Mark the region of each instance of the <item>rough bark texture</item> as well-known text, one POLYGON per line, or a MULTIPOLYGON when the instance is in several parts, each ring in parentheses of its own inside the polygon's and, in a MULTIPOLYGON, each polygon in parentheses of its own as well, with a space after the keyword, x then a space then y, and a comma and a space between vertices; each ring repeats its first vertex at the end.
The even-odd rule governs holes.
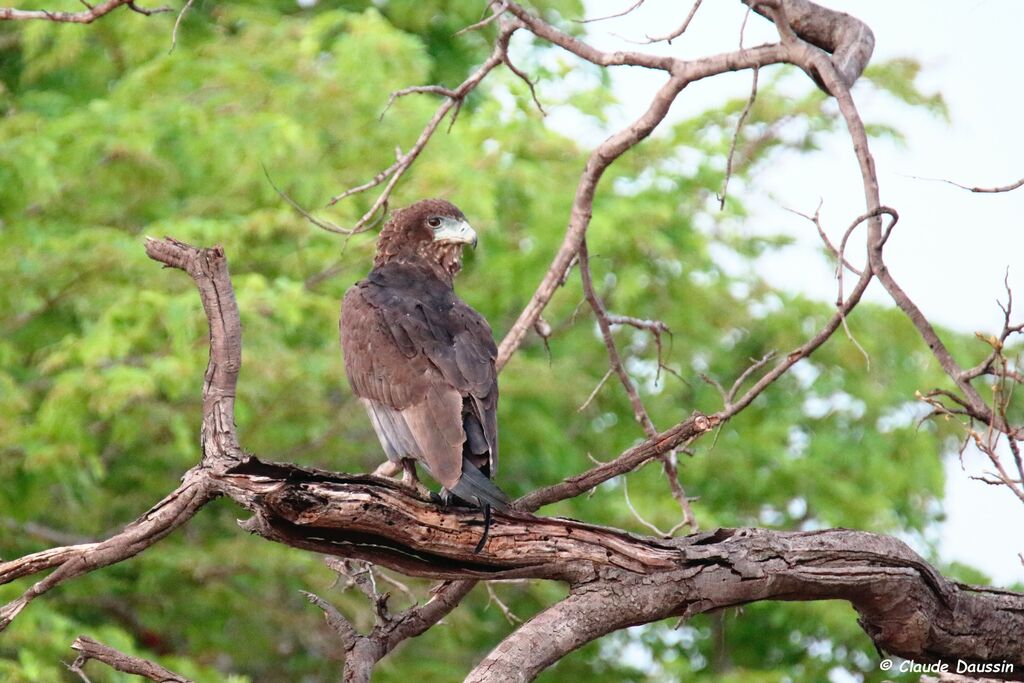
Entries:
MULTIPOLYGON (((228 495, 253 515, 242 526, 272 541, 328 555, 363 560, 412 575, 449 580, 424 605, 389 615, 385 597, 369 591, 378 621, 370 633, 361 635, 330 603, 309 594, 346 648, 345 682, 368 682, 375 663, 406 639, 423 633, 456 607, 477 581, 522 578, 559 580, 570 585, 570 595, 517 628, 470 673, 468 681, 526 681, 582 644, 620 628, 672 616, 685 617, 761 600, 846 600, 859 612, 861 626, 882 651, 924 662, 961 659, 977 664, 1014 665, 1004 679, 1022 680, 1024 669, 1024 595, 957 584, 944 578, 899 540, 845 529, 795 533, 730 528, 669 540, 645 537, 565 519, 536 517, 529 513, 547 504, 576 496, 691 442, 738 414, 800 360, 809 356, 840 328, 876 275, 917 329, 961 395, 945 392, 957 405, 946 414, 968 416, 1009 437, 1020 474, 1024 474, 1016 441, 1024 437, 1024 428, 1009 425, 1003 405, 988 403, 970 382, 989 375, 1024 383, 1001 354, 1002 343, 1024 327, 1011 325, 1009 302, 999 348, 978 367, 963 370, 887 270, 882 250, 895 221, 896 212, 880 205, 878 184, 865 130, 849 91, 870 59, 875 39, 860 20, 804 0, 742 0, 776 25, 781 42, 690 60, 635 51, 602 52, 509 0, 489 3, 492 14, 469 30, 497 21, 498 30, 490 56, 457 89, 419 85, 393 94, 430 93, 444 98, 412 149, 370 181, 337 196, 334 201, 380 186, 384 189, 352 230, 316 223, 336 233, 365 229, 447 116, 456 114, 466 96, 502 63, 521 77, 506 51, 512 35, 520 30, 599 67, 628 66, 665 71, 666 78, 640 117, 593 149, 580 176, 562 243, 534 293, 500 346, 498 368, 510 360, 576 262, 585 270, 585 240, 600 179, 609 166, 656 130, 683 89, 694 81, 732 71, 785 63, 797 65, 837 100, 862 177, 866 212, 851 225, 834 255, 859 278, 844 298, 841 279, 836 312, 820 330, 782 358, 757 360, 723 395, 723 408, 711 416, 695 413, 657 434, 636 392, 629 395, 648 438, 605 463, 522 497, 515 512, 495 515, 486 547, 474 553, 484 522, 478 510, 439 507, 390 481, 367 475, 346 475, 262 462, 243 453, 234 430, 234 397, 241 360, 241 326, 223 249, 199 249, 171 239, 146 241, 146 253, 156 261, 186 271, 196 283, 210 327, 210 360, 203 385, 202 460, 184 475, 181 485, 121 532, 104 541, 60 547, 0 563, 0 585, 48 570, 54 570, 0 610, 0 632, 32 601, 64 581, 139 554, 189 520, 202 506, 219 495, 228 495), (864 222, 868 247, 863 270, 851 267, 843 251, 848 237, 864 222), (883 232, 881 214, 894 218, 883 232)), ((143 13, 132 1, 109 0, 75 13, 0 8, 0 19, 89 23, 122 6, 143 13)), ((172 673, 80 637, 74 647, 87 656, 134 673, 181 680, 172 673)), ((590 304, 601 319, 613 371, 620 362, 610 334, 611 316, 593 291, 590 304)), ((658 40, 670 40, 683 32, 700 3, 696 3, 680 29, 658 40)), ((977 191, 1011 191, 1016 185, 977 191)), ((628 394, 629 376, 619 375, 628 394)))
POLYGON ((255 513, 244 527, 270 540, 318 552, 369 561, 410 575, 444 579, 554 579, 570 584, 571 596, 541 613, 512 633, 467 679, 473 681, 527 681, 572 649, 611 631, 672 616, 684 617, 761 600, 847 600, 858 610, 862 627, 882 651, 919 661, 955 659, 981 663, 1010 663, 1024 673, 1024 595, 957 584, 946 579, 903 543, 891 537, 843 529, 808 532, 779 532, 757 529, 727 529, 670 540, 639 536, 566 519, 536 517, 524 512, 494 515, 488 543, 481 553, 473 553, 483 523, 479 512, 470 508, 441 509, 391 481, 368 476, 340 475, 250 460, 214 477, 219 490, 255 513))
POLYGON ((117 671, 136 675, 160 683, 192 683, 192 681, 159 665, 144 659, 123 653, 86 636, 79 636, 70 647, 80 653, 69 669, 73 672, 77 673, 86 680, 81 668, 88 660, 93 659, 104 663, 117 671))
MULTIPOLYGON (((806 0, 742 0, 754 11, 771 20, 776 20, 772 12, 777 12, 780 19, 787 22, 793 33, 808 43, 830 53, 832 63, 846 88, 851 88, 866 67, 873 52, 875 42, 873 33, 867 25, 853 16, 826 8, 806 0)), ((807 71, 820 87, 831 94, 835 94, 824 82, 821 76, 812 68, 807 71)))

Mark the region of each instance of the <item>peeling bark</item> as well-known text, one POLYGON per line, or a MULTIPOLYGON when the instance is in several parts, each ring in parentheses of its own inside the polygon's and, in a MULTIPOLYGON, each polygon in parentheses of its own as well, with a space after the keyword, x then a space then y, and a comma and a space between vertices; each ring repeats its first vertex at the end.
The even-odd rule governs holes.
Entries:
POLYGON ((802 601, 836 599, 849 601, 859 613, 861 626, 882 651, 923 662, 962 659, 973 663, 1010 664, 1024 674, 1024 596, 1012 592, 961 585, 946 579, 901 541, 888 536, 842 529, 808 532, 779 532, 757 529, 727 529, 670 540, 639 536, 568 519, 536 517, 524 512, 494 514, 488 543, 480 554, 473 551, 483 522, 479 512, 470 508, 442 509, 391 481, 368 476, 340 475, 250 460, 215 478, 219 489, 255 514, 242 526, 270 540, 321 553, 369 561, 414 576, 444 579, 549 579, 569 583, 571 595, 519 627, 470 674, 468 681, 527 681, 570 651, 611 631, 672 616, 683 617, 762 600, 802 601))

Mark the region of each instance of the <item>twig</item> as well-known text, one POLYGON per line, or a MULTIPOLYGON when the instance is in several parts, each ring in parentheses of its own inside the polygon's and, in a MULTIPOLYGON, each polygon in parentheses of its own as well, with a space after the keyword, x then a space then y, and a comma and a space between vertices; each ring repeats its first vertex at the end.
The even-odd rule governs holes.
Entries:
POLYGON ((332 570, 348 579, 346 588, 355 587, 367 597, 373 608, 379 623, 389 622, 392 618, 389 612, 387 603, 390 596, 386 593, 380 593, 377 588, 374 567, 370 563, 338 558, 328 556, 324 558, 325 564, 332 570))
POLYGON ((745 121, 754 104, 757 93, 759 68, 755 67, 752 70, 752 81, 750 94, 737 122, 727 159, 725 175, 721 192, 719 196, 719 209, 724 211, 724 206, 726 201, 729 182, 732 174, 734 157, 741 132, 745 121))
POLYGON ((89 544, 93 542, 90 538, 58 529, 51 528, 41 524, 29 521, 24 522, 8 517, 0 517, 0 527, 5 527, 10 530, 19 531, 36 538, 52 543, 67 545, 89 544))
POLYGON ((491 15, 488 16, 480 21, 465 27, 456 32, 452 37, 457 37, 472 31, 478 30, 488 25, 500 17, 507 9, 508 3, 503 1, 497 4, 491 15))
POLYGON ((404 154, 400 153, 397 161, 368 182, 337 195, 329 201, 328 206, 333 205, 345 198, 384 183, 384 188, 370 207, 348 232, 354 234, 368 229, 370 221, 384 209, 398 182, 422 152, 444 118, 451 112, 456 115, 464 98, 497 66, 506 61, 508 44, 512 34, 522 26, 519 22, 503 20, 492 52, 486 61, 455 89, 448 91, 438 86, 416 86, 392 95, 389 102, 405 93, 428 92, 442 94, 444 99, 410 150, 404 154))
POLYGON ((645 0, 636 0, 632 5, 623 10, 613 14, 587 19, 574 19, 575 23, 584 24, 598 22, 621 17, 627 15, 642 5, 645 0))
POLYGON ((1007 185, 995 187, 973 187, 964 185, 948 179, 916 176, 910 175, 911 178, 925 181, 946 183, 973 193, 1003 193, 1012 191, 1024 186, 1024 178, 1007 185))
POLYGON ((527 85, 533 102, 540 112, 542 116, 547 116, 547 113, 541 104, 537 96, 534 82, 522 71, 514 65, 506 52, 503 61, 507 68, 527 85))
POLYGON ((861 269, 854 266, 847 260, 836 246, 834 246, 826 233, 820 221, 820 211, 824 200, 820 200, 813 215, 809 215, 787 207, 781 207, 786 211, 812 222, 815 226, 819 236, 829 251, 837 260, 837 268, 836 277, 840 277, 839 268, 842 267, 859 276, 862 274, 861 269))
MULTIPOLYGON (((775 357, 776 351, 769 351, 761 358, 755 361, 742 372, 733 383, 728 392, 723 392, 725 404, 730 405, 734 399, 738 391, 750 376, 766 365, 769 361, 775 357)), ((722 386, 718 385, 720 390, 722 386)))
POLYGON ((665 41, 669 44, 675 39, 682 35, 687 29, 695 15, 701 4, 702 0, 695 0, 689 12, 681 25, 676 29, 664 35, 655 37, 648 35, 645 36, 648 44, 665 41))
MULTIPOLYGON (((433 94, 453 99, 458 97, 458 93, 452 89, 436 85, 426 85, 422 86, 410 86, 391 93, 385 106, 378 118, 382 120, 396 100, 411 94, 433 94)), ((400 150, 398 150, 399 161, 375 176, 369 183, 346 191, 332 198, 328 205, 332 205, 347 197, 379 184, 386 177, 390 170, 397 166, 402 156, 400 150)))
POLYGON ((609 368, 584 402, 577 410, 577 412, 582 412, 590 405, 601 389, 614 372, 614 368, 609 368))
POLYGON ((497 606, 508 623, 513 626, 523 623, 523 620, 512 612, 510 608, 497 596, 492 584, 489 582, 485 584, 488 594, 488 604, 494 604, 497 606))
POLYGON ((351 235, 350 231, 329 221, 319 218, 313 215, 306 210, 292 198, 277 186, 270 175, 267 166, 260 164, 268 181, 277 194, 302 216, 315 226, 332 233, 346 235, 351 235))
POLYGON ((172 53, 176 46, 179 27, 185 15, 192 6, 195 0, 187 0, 178 14, 172 32, 172 37, 171 46, 168 53, 172 53))
POLYGON ((640 524, 649 529, 659 536, 663 538, 667 537, 666 533, 653 524, 644 519, 635 508, 630 498, 628 491, 628 477, 622 477, 622 486, 624 498, 627 506, 633 516, 640 524))
POLYGON ((578 251, 579 263, 584 295, 594 311, 606 348, 610 366, 618 377, 628 397, 633 410, 635 420, 639 423, 648 438, 654 436, 657 432, 631 378, 626 371, 613 336, 607 312, 603 303, 593 288, 586 238, 581 243, 578 251))

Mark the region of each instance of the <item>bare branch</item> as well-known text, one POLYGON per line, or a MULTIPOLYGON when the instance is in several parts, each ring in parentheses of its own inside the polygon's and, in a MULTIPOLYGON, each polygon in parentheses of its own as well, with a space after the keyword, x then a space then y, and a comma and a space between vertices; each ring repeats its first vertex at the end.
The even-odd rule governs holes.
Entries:
POLYGON ((947 179, 915 176, 910 176, 911 178, 928 181, 945 183, 975 193, 1004 193, 1012 191, 1024 186, 1024 178, 1004 186, 990 187, 967 186, 947 179))
MULTIPOLYGON (((728 406, 733 402, 738 391, 749 378, 767 364, 777 354, 773 351, 770 351, 761 358, 755 361, 742 372, 733 383, 728 392, 722 392, 725 405, 728 406)), ((720 392, 722 387, 718 384, 720 392)))
POLYGON ((753 106, 757 95, 758 79, 759 69, 755 66, 752 70, 752 82, 750 95, 743 109, 737 122, 734 134, 728 154, 724 180, 721 192, 719 196, 719 209, 724 211, 724 206, 727 198, 728 186, 732 173, 734 156, 739 138, 741 134, 743 125, 753 106))
POLYGON ((102 542, 58 548, 0 563, 0 586, 18 578, 56 567, 55 571, 31 586, 19 597, 0 608, 0 633, 4 630, 31 601, 68 580, 132 557, 153 545, 190 519, 198 510, 215 496, 205 480, 204 470, 198 467, 186 473, 182 485, 142 516, 127 526, 122 532, 102 542))
POLYGON ((702 0, 695 0, 689 12, 681 25, 674 30, 664 35, 653 37, 649 35, 646 36, 648 44, 665 41, 669 44, 675 39, 682 35, 686 31, 694 17, 701 4, 702 0))
POLYGON ((608 15, 592 18, 580 20, 573 20, 578 23, 585 24, 617 18, 627 15, 642 5, 645 0, 636 0, 632 5, 619 12, 608 15))
POLYGON ((352 232, 330 221, 316 217, 305 209, 276 185, 265 166, 262 166, 265 176, 277 194, 312 224, 319 228, 337 234, 348 235, 352 232))
POLYGON ((488 604, 495 604, 499 609, 509 624, 514 626, 523 623, 523 620, 513 613, 510 609, 497 595, 491 583, 485 583, 488 594, 488 604))
POLYGON ((493 7, 493 13, 480 21, 465 27, 454 34, 454 38, 472 31, 478 30, 488 25, 500 17, 507 9, 507 2, 502 1, 495 6, 491 3, 493 7))
POLYGON ((577 410, 577 412, 582 412, 589 406, 600 391, 600 390, 614 372, 614 368, 609 368, 584 402, 577 410))
POLYGON ((86 636, 79 636, 70 647, 80 653, 73 664, 69 666, 69 670, 84 677, 81 667, 85 665, 89 660, 95 660, 103 663, 118 671, 142 677, 158 683, 192 683, 192 681, 159 665, 144 659, 123 653, 86 636))
POLYGON ((317 606, 324 612, 325 620, 330 627, 338 636, 346 650, 350 650, 361 637, 347 618, 335 607, 325 600, 310 592, 301 591, 311 603, 317 606))
POLYGON ((405 89, 391 96, 388 106, 398 97, 415 92, 427 92, 442 94, 445 98, 423 130, 411 149, 405 153, 399 153, 397 161, 370 181, 336 196, 331 199, 327 206, 333 205, 345 198, 385 183, 384 188, 368 210, 347 232, 354 233, 365 231, 374 217, 384 210, 397 183, 419 156, 445 117, 450 113, 456 114, 464 98, 498 65, 507 61, 508 43, 513 33, 521 27, 520 22, 503 20, 492 53, 485 62, 454 90, 449 91, 438 86, 420 86, 405 89))
MULTIPOLYGON (((879 254, 884 240, 879 214, 882 210, 879 198, 878 182, 864 126, 850 94, 846 78, 851 75, 849 71, 841 73, 825 54, 800 41, 790 41, 784 47, 787 61, 797 65, 816 77, 836 99, 852 140, 855 154, 860 168, 867 206, 864 220, 868 220, 869 252, 876 244, 879 254)), ((869 29, 856 19, 818 7, 805 0, 779 0, 786 4, 786 10, 794 9, 799 13, 813 9, 820 10, 821 15, 803 16, 792 22, 801 37, 808 31, 816 36, 806 38, 814 44, 814 37, 821 38, 825 33, 840 41, 863 40, 864 44, 859 47, 846 43, 836 48, 833 58, 842 51, 847 55, 847 66, 857 63, 857 54, 865 60, 858 66, 862 71, 874 45, 869 29), (834 36, 820 22, 828 23, 829 18, 836 20, 834 36), (826 31, 819 35, 818 30, 826 31)), ((873 266, 864 270, 849 297, 837 304, 837 311, 821 330, 801 346, 791 352, 730 407, 713 416, 721 423, 744 408, 799 360, 808 356, 824 343, 843 323, 845 317, 859 302, 876 271, 873 266)), ((752 4, 752 8, 760 13, 760 5, 752 4)))
POLYGON ((534 82, 529 78, 527 74, 514 65, 506 52, 503 61, 507 68, 527 85, 534 104, 538 109, 542 116, 546 116, 547 114, 537 96, 534 82))
POLYGON ((869 27, 855 17, 817 5, 809 0, 741 0, 757 13, 774 21, 773 12, 779 12, 785 18, 786 26, 777 26, 781 32, 792 30, 803 41, 832 54, 827 57, 820 53, 813 59, 806 58, 794 59, 793 63, 804 69, 822 89, 838 98, 837 91, 828 85, 828 81, 821 72, 823 65, 819 58, 824 57, 833 71, 833 75, 846 89, 850 89, 863 72, 869 61, 874 47, 874 37, 869 27))
MULTIPOLYGON (((466 678, 467 683, 529 681, 567 653, 611 631, 672 616, 683 618, 756 600, 774 599, 835 598, 850 601, 859 612, 861 625, 882 651, 923 662, 964 660, 997 662, 1012 663, 1019 672, 1024 652, 1016 630, 1022 626, 1021 595, 996 590, 975 588, 948 582, 898 540, 845 530, 793 533, 746 529, 717 531, 666 542, 687 558, 687 568, 668 569, 654 582, 650 576, 624 577, 613 586, 597 582, 572 588, 568 597, 532 618, 503 641, 466 678), (961 629, 965 624, 986 625, 986 644, 982 647, 961 629), (990 630, 994 621, 1003 623, 1002 631, 990 630)), ((1017 677, 1012 671, 999 677, 1017 677)))
MULTIPOLYGON (((820 200, 813 215, 808 215, 790 208, 784 207, 784 210, 806 219, 814 224, 819 235, 828 250, 837 260, 837 279, 840 275, 839 268, 844 267, 848 270, 859 276, 862 274, 862 270, 854 266, 849 262, 838 248, 834 246, 822 226, 820 218, 820 212, 822 205, 822 201, 820 200)), ((838 299, 842 299, 841 295, 838 299)))
POLYGON ((136 6, 133 0, 107 0, 79 12, 75 12, 40 10, 21 10, 16 8, 0 7, 0 21, 42 20, 59 23, 71 23, 88 24, 108 14, 121 6, 127 6, 135 12, 146 15, 169 12, 174 10, 170 7, 161 7, 153 9, 147 9, 136 6))
POLYGON ((594 311, 608 353, 610 366, 618 377, 628 397, 634 413, 634 417, 649 439, 657 434, 657 430, 652 422, 632 380, 625 369, 612 334, 611 327, 604 304, 593 288, 589 264, 589 257, 585 238, 580 244, 578 254, 584 295, 594 311))
POLYGON ((179 487, 119 533, 104 541, 60 548, 35 554, 0 564, 0 585, 17 578, 55 567, 55 571, 30 587, 19 597, 0 609, 0 632, 32 601, 67 580, 132 557, 151 546, 186 522, 203 506, 217 495, 207 479, 210 472, 227 468, 243 457, 234 428, 234 399, 238 373, 241 366, 241 324, 223 250, 219 247, 208 249, 198 249, 172 239, 158 240, 147 238, 146 251, 150 258, 169 266, 187 271, 197 286, 210 327, 210 357, 203 388, 203 417, 200 438, 203 456, 202 463, 186 472, 179 487))
MULTIPOLYGON (((610 368, 618 376, 633 409, 635 419, 639 423, 648 439, 656 438, 657 431, 640 397, 635 385, 625 369, 611 329, 612 321, 600 297, 593 288, 586 239, 580 243, 578 257, 584 294, 594 312, 607 350, 610 368)), ((662 459, 664 471, 674 498, 680 506, 684 525, 695 526, 696 521, 687 497, 678 479, 678 473, 674 461, 670 459, 669 450, 657 455, 662 459)), ((663 323, 641 320, 619 316, 615 320, 620 324, 635 324, 639 327, 653 330, 657 336, 668 329, 663 323)), ((657 533, 664 535, 660 530, 643 520, 633 507, 628 497, 628 491, 624 488, 627 504, 637 519, 657 533)), ((661 348, 659 335, 658 339, 659 359, 659 369, 661 366, 661 348)))
POLYGON ((535 491, 517 500, 517 509, 532 511, 546 505, 582 494, 611 479, 631 471, 649 461, 688 443, 719 424, 720 418, 695 412, 690 417, 671 428, 630 448, 614 459, 582 473, 570 477, 559 483, 535 491))
POLYGON ((632 515, 640 524, 656 534, 660 537, 665 538, 672 536, 661 530, 655 525, 648 521, 638 512, 633 504, 628 492, 628 476, 621 479, 623 490, 623 494, 626 504, 632 515))
POLYGON ((35 522, 22 522, 16 519, 8 517, 0 517, 0 527, 6 528, 13 531, 17 531, 50 543, 57 543, 67 545, 87 544, 93 542, 90 538, 59 529, 55 529, 35 522))
POLYGON ((553 27, 513 2, 509 2, 509 10, 534 34, 584 59, 600 66, 631 65, 669 71, 670 78, 655 95, 646 112, 629 126, 612 135, 592 152, 578 184, 565 237, 550 266, 531 299, 499 346, 497 365, 502 368, 522 342, 562 282, 578 249, 590 221, 596 186, 607 167, 623 154, 644 139, 661 123, 678 93, 691 82, 728 71, 733 71, 785 61, 783 46, 763 46, 709 57, 692 62, 628 51, 611 53, 603 52, 553 27))
POLYGON ((171 46, 168 52, 172 52, 176 46, 177 42, 178 29, 185 15, 193 5, 194 0, 186 0, 186 1, 176 19, 172 32, 171 46))

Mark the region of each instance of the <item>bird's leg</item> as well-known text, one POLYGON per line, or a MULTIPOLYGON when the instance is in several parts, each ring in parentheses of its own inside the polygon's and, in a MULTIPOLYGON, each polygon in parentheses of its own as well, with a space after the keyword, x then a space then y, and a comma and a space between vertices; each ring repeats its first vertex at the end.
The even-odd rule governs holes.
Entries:
POLYGON ((437 503, 438 496, 420 482, 417 475, 415 461, 409 458, 405 458, 400 462, 403 470, 402 479, 402 484, 417 492, 421 496, 429 499, 437 503))
POLYGON ((401 465, 403 469, 402 480, 403 484, 412 488, 417 489, 420 484, 415 468, 415 463, 412 459, 406 458, 401 461, 401 465))
POLYGON ((380 464, 373 472, 372 475, 377 476, 390 478, 397 474, 401 468, 400 464, 389 459, 380 464))

